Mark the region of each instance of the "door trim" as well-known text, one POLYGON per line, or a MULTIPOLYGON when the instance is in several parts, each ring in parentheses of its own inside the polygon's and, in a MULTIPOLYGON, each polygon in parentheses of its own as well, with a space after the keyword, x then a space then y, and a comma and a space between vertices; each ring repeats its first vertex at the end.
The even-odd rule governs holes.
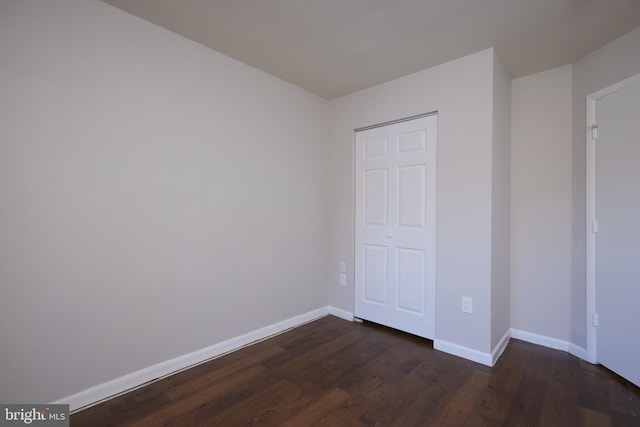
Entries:
POLYGON ((586 153, 586 360, 591 363, 598 363, 597 354, 597 328, 593 325, 596 314, 596 236, 592 229, 593 223, 596 219, 596 184, 595 180, 596 170, 596 153, 595 144, 592 138, 592 127, 596 125, 596 109, 597 101, 623 88, 640 80, 640 74, 631 77, 587 95, 586 100, 586 126, 585 131, 586 153))

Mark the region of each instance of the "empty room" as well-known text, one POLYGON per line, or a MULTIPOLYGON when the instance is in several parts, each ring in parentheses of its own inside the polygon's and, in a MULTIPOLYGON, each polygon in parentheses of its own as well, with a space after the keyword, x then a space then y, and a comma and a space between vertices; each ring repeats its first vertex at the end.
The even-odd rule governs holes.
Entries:
POLYGON ((234 426, 238 425, 345 426, 640 426, 640 273, 640 144, 632 132, 640 118, 640 2, 636 0, 164 0, 0 0, 0 425, 234 426))

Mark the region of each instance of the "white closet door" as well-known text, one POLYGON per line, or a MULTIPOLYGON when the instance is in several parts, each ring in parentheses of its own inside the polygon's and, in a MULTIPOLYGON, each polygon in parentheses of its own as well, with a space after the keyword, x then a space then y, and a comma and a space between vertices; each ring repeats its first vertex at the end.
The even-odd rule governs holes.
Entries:
POLYGON ((355 316, 427 338, 434 339, 435 309, 435 291, 436 167, 437 115, 431 115, 415 119, 357 132, 356 137, 356 159, 355 316))
POLYGON ((596 215, 598 226, 596 237, 596 308, 598 316, 597 339, 597 361, 640 387, 640 312, 638 305, 640 298, 640 142, 638 126, 640 119, 640 81, 600 99, 596 105, 596 117, 599 133, 596 144, 596 215))

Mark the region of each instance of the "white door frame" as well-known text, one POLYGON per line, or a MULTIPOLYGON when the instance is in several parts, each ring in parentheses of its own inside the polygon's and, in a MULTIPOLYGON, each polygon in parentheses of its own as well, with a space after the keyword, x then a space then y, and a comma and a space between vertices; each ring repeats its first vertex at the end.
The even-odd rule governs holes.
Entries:
POLYGON ((591 363, 598 363, 597 351, 596 304, 596 235, 593 229, 596 218, 596 184, 595 180, 596 170, 596 147, 593 137, 593 130, 597 131, 596 112, 597 101, 623 88, 640 80, 640 74, 631 77, 592 93, 586 97, 586 173, 586 349, 587 361, 591 363))

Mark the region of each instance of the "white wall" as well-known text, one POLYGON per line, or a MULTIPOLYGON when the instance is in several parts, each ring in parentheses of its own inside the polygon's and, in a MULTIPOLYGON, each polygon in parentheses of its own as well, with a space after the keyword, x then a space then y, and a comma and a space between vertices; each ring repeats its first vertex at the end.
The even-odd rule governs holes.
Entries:
POLYGON ((569 342, 578 348, 586 347, 586 290, 585 149, 585 104, 587 95, 640 72, 640 27, 586 56, 571 66, 567 66, 512 80, 512 167, 511 314, 512 328, 569 342))
POLYGON ((511 85, 511 79, 497 53, 494 57, 493 90, 493 116, 492 133, 493 137, 492 158, 492 241, 491 268, 492 272, 491 285, 491 350, 494 351, 503 337, 507 336, 510 329, 510 201, 511 181, 510 175, 511 119, 511 97, 510 93, 511 85))
POLYGON ((484 353, 490 352, 491 269, 492 157, 492 99, 494 52, 490 49, 331 101, 330 168, 330 200, 329 293, 330 305, 349 311, 353 311, 354 197, 354 129, 365 126, 438 110, 437 305, 436 338, 484 353), (338 264, 341 259, 347 262, 349 269, 348 287, 338 285, 338 264), (461 313, 461 296, 473 297, 474 314, 461 313))
POLYGON ((96 0, 5 0, 0 3, 0 333, 0 402, 48 402, 132 372, 327 304, 327 228, 325 216, 327 101, 96 0))
POLYGON ((573 134, 572 159, 573 160, 572 193, 573 198, 572 213, 573 224, 572 237, 571 342, 581 347, 586 347, 586 198, 585 191, 586 161, 585 139, 586 123, 586 95, 640 73, 640 27, 586 56, 574 64, 572 80, 573 134))
POLYGON ((640 28, 569 66, 514 80, 511 89, 512 152, 508 147, 508 75, 491 49, 329 102, 98 1, 82 0, 3 0, 0 4, 0 316, 0 402, 49 401, 327 304, 349 312, 353 310, 353 128, 437 110, 439 123, 437 339, 483 353, 491 352, 509 324, 517 329, 585 345, 584 240, 584 103, 586 94, 640 72, 640 28), (338 285, 338 261, 348 261, 348 287, 338 285), (474 314, 460 313, 460 296, 473 297, 474 314), (511 243, 511 298, 505 256, 511 243), (511 225, 505 210, 511 197, 511 225), (511 159, 511 177, 504 166, 511 159))
POLYGON ((511 102, 512 120, 511 180, 512 184, 511 231, 511 326, 516 329, 565 341, 570 341, 571 303, 571 207, 572 199, 571 116, 572 112, 571 97, 572 67, 569 65, 512 80, 511 102))

